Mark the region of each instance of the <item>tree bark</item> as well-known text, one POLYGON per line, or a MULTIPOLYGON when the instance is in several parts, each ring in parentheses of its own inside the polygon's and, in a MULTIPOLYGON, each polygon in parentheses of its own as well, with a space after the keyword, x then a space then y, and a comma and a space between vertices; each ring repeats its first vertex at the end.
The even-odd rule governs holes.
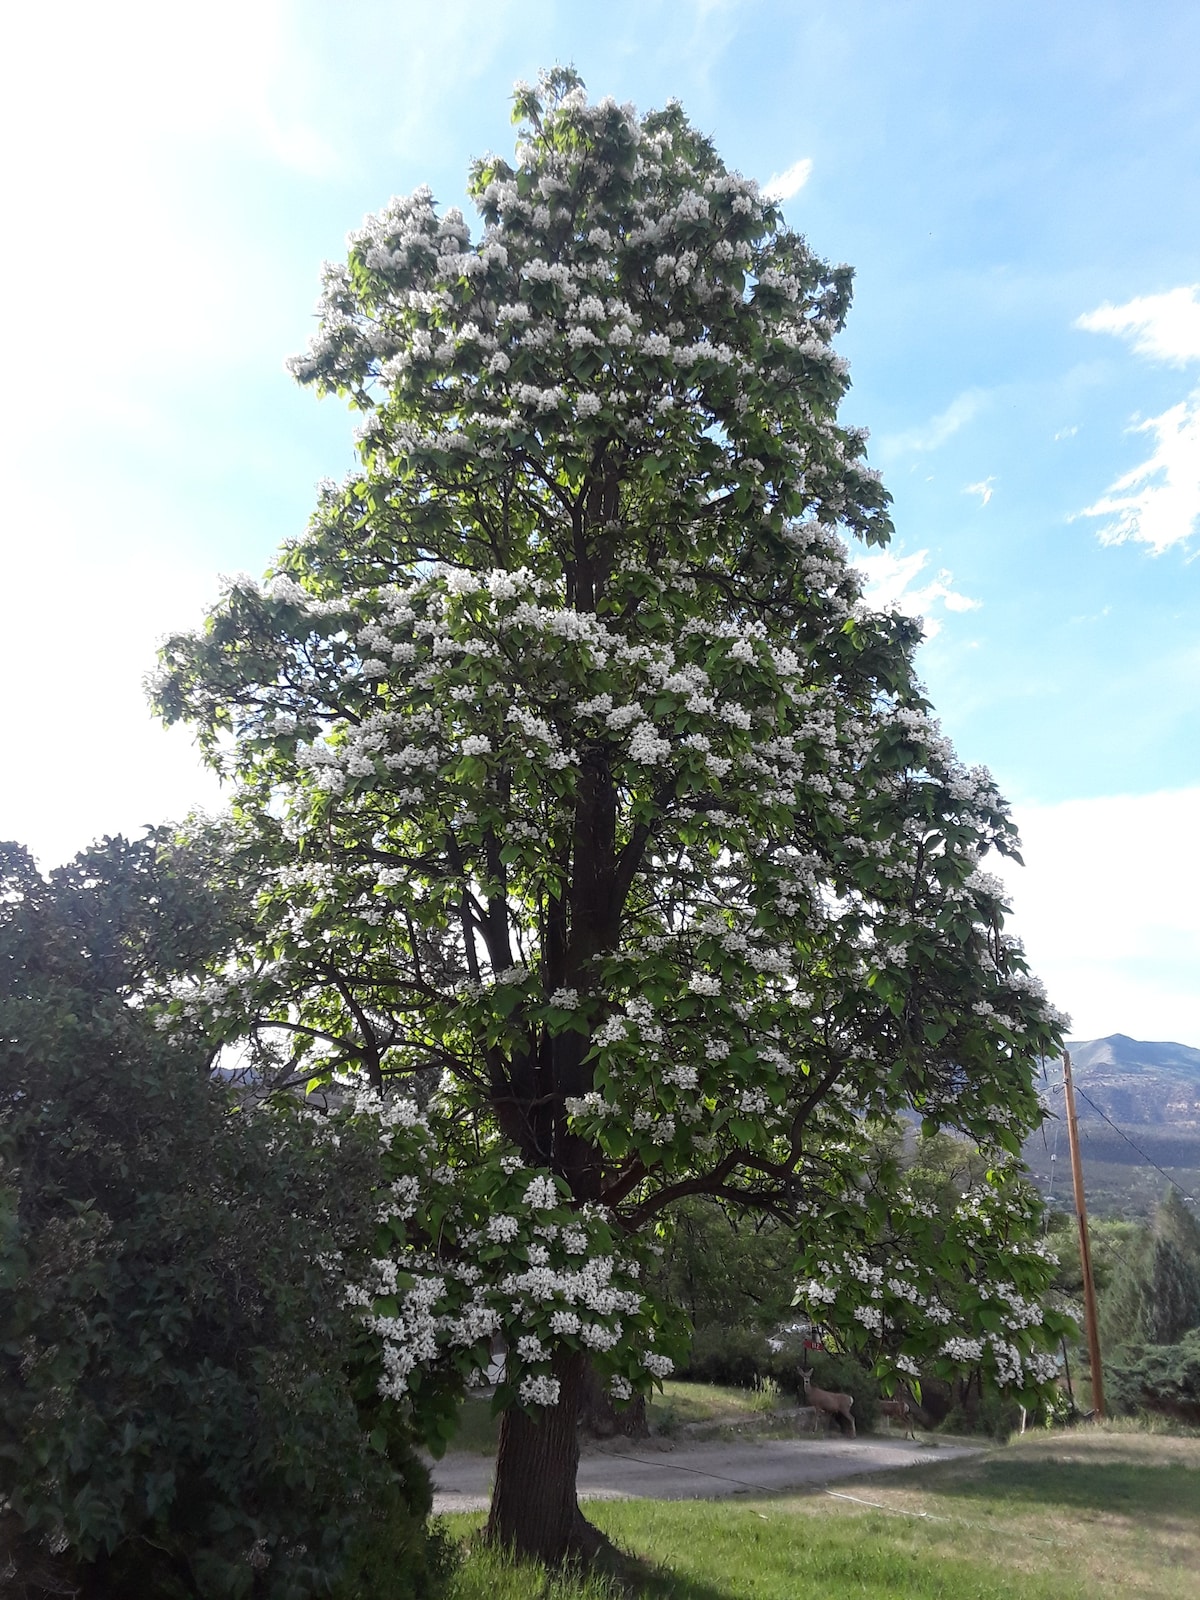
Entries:
POLYGON ((542 1408, 536 1421, 516 1406, 502 1414, 495 1483, 485 1535, 486 1542, 555 1568, 573 1560, 588 1564, 608 1545, 605 1537, 584 1518, 577 1503, 576 1482, 579 1453, 577 1418, 586 1363, 583 1353, 562 1351, 552 1366, 561 1386, 557 1405, 542 1408))
POLYGON ((588 1362, 584 1372, 580 1397, 579 1424, 584 1434, 595 1439, 610 1439, 618 1436, 634 1439, 646 1439, 649 1434, 645 1397, 640 1395, 618 1410, 592 1364, 588 1362))

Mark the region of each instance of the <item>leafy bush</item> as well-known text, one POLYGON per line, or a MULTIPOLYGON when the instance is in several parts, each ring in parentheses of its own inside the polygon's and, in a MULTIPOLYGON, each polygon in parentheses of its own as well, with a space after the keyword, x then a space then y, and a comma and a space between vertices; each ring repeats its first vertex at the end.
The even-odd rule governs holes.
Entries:
POLYGON ((678 1406, 672 1400, 666 1400, 655 1405, 653 1409, 653 1432, 657 1437, 672 1438, 679 1434, 684 1424, 684 1419, 678 1406))
POLYGON ((769 1375, 772 1354, 765 1335, 754 1330, 711 1325, 696 1330, 687 1362, 679 1369, 678 1376, 700 1382, 752 1389, 761 1378, 769 1375))
POLYGON ((0 1560, 27 1594, 78 1584, 91 1592, 195 1597, 424 1596, 437 1578, 425 1547, 428 1479, 397 1427, 366 1434, 346 1366, 356 1335, 335 1264, 364 1250, 374 1230, 367 1202, 375 1154, 346 1132, 335 1142, 299 1113, 241 1112, 211 1079, 203 1051, 169 1044, 130 998, 144 958, 121 946, 130 906, 143 906, 152 862, 111 851, 45 885, 22 850, 7 845, 0 860, 0 1504, 0 1560))
POLYGON ((988 1387, 981 1397, 974 1398, 972 1403, 959 1403, 951 1407, 939 1424, 939 1431, 959 1435, 979 1435, 1004 1444, 1020 1426, 1021 1414, 1019 1402, 988 1387))
POLYGON ((782 1394, 781 1385, 769 1375, 756 1380, 753 1389, 753 1410, 768 1413, 776 1410, 782 1394))

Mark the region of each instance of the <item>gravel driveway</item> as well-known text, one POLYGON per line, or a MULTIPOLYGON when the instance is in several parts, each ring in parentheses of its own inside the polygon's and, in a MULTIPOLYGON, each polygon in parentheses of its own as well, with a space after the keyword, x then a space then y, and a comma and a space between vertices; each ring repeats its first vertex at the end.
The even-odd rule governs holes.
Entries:
MULTIPOLYGON (((800 1439, 672 1443, 654 1440, 593 1447, 581 1454, 578 1476, 579 1499, 692 1499, 775 1492, 868 1473, 946 1460, 977 1453, 980 1447, 948 1443, 936 1445, 877 1437, 853 1440, 800 1439)), ((486 1510, 494 1471, 491 1458, 451 1453, 432 1465, 435 1512, 486 1510)))

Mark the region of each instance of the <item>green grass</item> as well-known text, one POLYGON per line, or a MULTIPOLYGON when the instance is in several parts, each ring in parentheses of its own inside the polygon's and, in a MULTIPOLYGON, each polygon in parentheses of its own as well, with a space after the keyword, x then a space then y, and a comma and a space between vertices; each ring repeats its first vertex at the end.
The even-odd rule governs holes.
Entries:
MULTIPOLYGON (((1101 1428, 1030 1437, 978 1457, 835 1484, 836 1497, 820 1492, 748 1501, 590 1503, 586 1512, 621 1548, 637 1558, 636 1577, 621 1590, 605 1579, 547 1581, 544 1573, 474 1549, 456 1579, 450 1600, 607 1600, 620 1594, 660 1600, 843 1600, 1081 1600, 1109 1596, 1132 1600, 1194 1600, 1200 1592, 1200 1436, 1101 1428)), ((479 1516, 445 1519, 459 1537, 480 1526, 479 1516)))
POLYGON ((655 1394, 648 1405, 647 1414, 652 1431, 665 1420, 669 1426, 696 1425, 723 1422, 735 1422, 763 1414, 777 1403, 786 1408, 788 1402, 758 1391, 678 1380, 666 1380, 660 1394, 655 1394))
MULTIPOLYGON (((652 1432, 673 1433, 683 1426, 732 1424, 768 1414, 773 1408, 772 1398, 759 1391, 667 1380, 660 1395, 656 1393, 648 1407, 648 1420, 652 1432)), ((492 1456, 497 1449, 498 1419, 491 1415, 490 1399, 467 1397, 460 1408, 458 1429, 449 1446, 451 1451, 492 1456)), ((789 1409, 785 1399, 781 1409, 789 1409)))

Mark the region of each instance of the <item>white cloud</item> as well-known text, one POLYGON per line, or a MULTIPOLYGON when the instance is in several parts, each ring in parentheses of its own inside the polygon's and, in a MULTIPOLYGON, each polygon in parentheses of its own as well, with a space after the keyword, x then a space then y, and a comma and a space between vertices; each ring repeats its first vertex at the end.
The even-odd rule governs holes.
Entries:
POLYGON ((797 161, 781 173, 773 175, 763 187, 761 192, 766 199, 777 201, 785 201, 794 197, 806 184, 813 169, 813 162, 811 158, 804 158, 797 161))
POLYGON ((892 458, 912 452, 925 453, 936 450, 973 419, 982 408, 986 397, 983 391, 972 389, 957 396, 946 409, 922 425, 884 438, 880 449, 884 457, 892 458))
MULTIPOLYGON (((14 318, 11 354, 16 370, 71 371, 80 413, 144 362, 160 371, 173 365, 214 366, 267 343, 274 363, 286 345, 249 284, 277 270, 278 261, 254 260, 244 232, 236 238, 221 230, 238 212, 206 196, 201 178, 232 160, 251 169, 272 164, 311 177, 328 177, 340 160, 312 116, 324 110, 305 62, 291 7, 278 0, 211 0, 203 7, 134 0, 106 6, 67 0, 62 4, 17 7, 6 30, 10 60, 21 63, 0 97, 0 139, 23 154, 6 175, 5 223, 13 239, 41 240, 38 293, 55 315, 14 318)), ((0 261, 0 295, 12 305, 26 295, 27 251, 11 250, 0 261)))
POLYGON ((72 161, 105 166, 105 192, 124 189, 165 156, 167 167, 181 144, 205 138, 233 141, 248 152, 265 149, 286 166, 325 176, 335 159, 331 147, 307 118, 313 103, 293 7, 279 0, 209 0, 205 7, 163 6, 159 0, 128 0, 103 8, 80 0, 68 0, 64 6, 22 8, 14 14, 10 48, 32 68, 14 77, 3 109, 6 120, 39 128, 34 181, 45 163, 69 169, 72 161))
POLYGON ((1076 326, 1088 331, 1111 333, 1128 339, 1136 352, 1156 360, 1181 365, 1200 358, 1200 284, 1179 287, 1160 294, 1135 298, 1121 305, 1107 303, 1077 319, 1076 326))
POLYGON ((979 495, 981 506, 986 506, 994 495, 992 486, 996 480, 994 476, 989 476, 984 480, 965 486, 963 492, 969 494, 979 495))
POLYGON ((1200 786, 1137 796, 1110 796, 1015 808, 1027 867, 989 863, 1009 883, 1014 911, 1011 929, 1024 939, 1033 970, 1044 980, 1055 1003, 1072 1014, 1074 1036, 1086 1039, 1121 1032, 1146 1040, 1173 1040, 1200 1048, 1200 855, 1193 846, 1200 829, 1200 786))
POLYGON ((1182 401, 1159 416, 1135 424, 1129 431, 1153 435, 1156 447, 1146 460, 1117 479, 1096 502, 1082 510, 1081 516, 1107 519, 1098 536, 1103 544, 1116 544, 1132 541, 1148 544, 1156 555, 1188 540, 1200 521, 1200 387, 1182 401))
POLYGON ((338 173, 342 163, 332 144, 314 128, 299 119, 283 122, 265 106, 257 108, 254 120, 257 131, 263 142, 281 164, 305 176, 320 179, 330 178, 338 173))
MULTIPOLYGON (((1188 540, 1200 521, 1200 391, 1197 387, 1181 402, 1156 417, 1134 420, 1130 432, 1152 435, 1156 445, 1148 458, 1115 480, 1097 501, 1082 510, 1081 516, 1106 519, 1098 535, 1103 544, 1144 543, 1156 554, 1188 540)), ((1136 352, 1160 362, 1181 366, 1200 359, 1200 284, 1179 287, 1161 294, 1135 298, 1119 306, 1107 303, 1077 319, 1076 326, 1095 332, 1107 332, 1127 339, 1136 352)))
POLYGON ((957 592, 952 588, 953 576, 947 569, 938 570, 937 575, 921 584, 915 583, 928 564, 929 550, 922 550, 906 556, 890 549, 855 558, 854 565, 865 577, 864 598, 873 609, 897 609, 923 621, 926 638, 932 638, 941 630, 942 621, 929 613, 939 604, 950 612, 963 612, 980 608, 982 602, 957 592))

